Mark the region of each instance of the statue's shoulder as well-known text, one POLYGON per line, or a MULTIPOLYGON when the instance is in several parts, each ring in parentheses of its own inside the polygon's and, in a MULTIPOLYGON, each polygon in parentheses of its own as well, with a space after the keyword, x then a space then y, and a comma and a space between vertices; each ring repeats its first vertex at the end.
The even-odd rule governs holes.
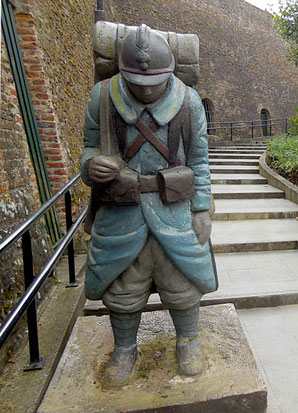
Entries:
POLYGON ((187 86, 186 86, 190 97, 190 101, 194 103, 200 103, 201 105, 201 98, 199 94, 194 88, 187 86))
POLYGON ((92 88, 90 94, 90 100, 93 102, 99 102, 100 91, 101 89, 101 83, 103 82, 97 82, 92 88))
POLYGON ((194 89, 192 87, 186 86, 189 94, 189 98, 191 113, 196 112, 200 113, 203 109, 204 111, 203 106, 201 98, 198 92, 194 89))

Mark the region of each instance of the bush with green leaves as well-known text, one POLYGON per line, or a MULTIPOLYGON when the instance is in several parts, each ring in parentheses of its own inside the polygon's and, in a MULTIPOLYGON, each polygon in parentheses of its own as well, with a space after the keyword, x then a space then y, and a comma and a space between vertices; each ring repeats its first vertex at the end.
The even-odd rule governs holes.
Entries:
POLYGON ((294 62, 297 67, 298 63, 298 9, 297 0, 279 0, 279 12, 272 12, 272 16, 274 21, 274 26, 278 33, 280 37, 288 42, 289 50, 288 59, 294 62))
POLYGON ((298 135, 291 132, 287 132, 284 136, 278 137, 271 141, 268 141, 267 146, 267 163, 279 174, 287 179, 291 182, 297 185, 298 183, 298 135))

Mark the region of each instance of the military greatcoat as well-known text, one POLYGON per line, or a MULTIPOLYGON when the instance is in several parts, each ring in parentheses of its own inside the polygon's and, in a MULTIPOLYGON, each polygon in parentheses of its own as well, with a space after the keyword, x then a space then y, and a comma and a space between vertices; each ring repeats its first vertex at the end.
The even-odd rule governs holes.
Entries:
MULTIPOLYGON (((205 113, 200 97, 194 89, 188 88, 190 103, 190 125, 189 148, 186 156, 182 136, 177 154, 182 163, 193 170, 195 177, 195 194, 193 198, 168 205, 163 203, 158 192, 140 193, 140 204, 135 206, 123 206, 102 204, 97 211, 92 229, 87 261, 85 288, 87 299, 100 299, 105 291, 116 278, 131 265, 145 245, 149 232, 153 235, 175 266, 205 294, 216 290, 216 279, 208 242, 200 244, 193 229, 192 222, 192 213, 208 210, 210 206, 210 174, 208 160, 208 148, 205 113)), ((129 144, 135 140, 139 133, 134 125, 140 117, 147 126, 153 119, 161 127, 154 133, 167 146, 169 123, 181 109, 187 86, 172 74, 166 90, 156 102, 146 105, 136 101, 131 94, 122 75, 118 74, 110 80, 110 96, 117 111, 127 125, 127 139, 129 144)), ((82 180, 88 185, 92 185, 88 172, 90 161, 93 157, 100 155, 100 136, 99 109, 101 81, 92 88, 85 114, 84 135, 84 146, 81 158, 82 180)), ((169 167, 167 161, 147 140, 140 149, 127 163, 129 168, 141 174, 150 175, 169 167)))

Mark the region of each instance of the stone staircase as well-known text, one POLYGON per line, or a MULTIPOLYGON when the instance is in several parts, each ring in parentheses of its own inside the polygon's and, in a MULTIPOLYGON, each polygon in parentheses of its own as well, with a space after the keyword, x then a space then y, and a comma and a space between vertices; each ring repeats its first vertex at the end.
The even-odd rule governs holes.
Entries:
POLYGON ((212 241, 214 249, 218 271, 220 288, 217 292, 205 296, 206 303, 225 302, 232 302, 239 307, 252 307, 262 305, 276 305, 276 303, 289 303, 298 302, 298 275, 296 267, 298 262, 297 250, 298 224, 296 218, 298 214, 298 205, 286 199, 283 191, 268 185, 267 180, 259 174, 259 159, 267 145, 259 143, 254 145, 245 145, 209 148, 209 159, 211 174, 212 191, 215 201, 216 210, 213 220, 212 241))
POLYGON ((215 199, 216 211, 214 219, 212 238, 215 252, 269 251, 279 249, 295 249, 297 245, 297 224, 295 219, 298 214, 298 206, 285 198, 284 192, 267 184, 267 180, 259 174, 259 158, 267 146, 258 144, 250 146, 220 147, 209 149, 209 159, 211 174, 212 192, 215 199))

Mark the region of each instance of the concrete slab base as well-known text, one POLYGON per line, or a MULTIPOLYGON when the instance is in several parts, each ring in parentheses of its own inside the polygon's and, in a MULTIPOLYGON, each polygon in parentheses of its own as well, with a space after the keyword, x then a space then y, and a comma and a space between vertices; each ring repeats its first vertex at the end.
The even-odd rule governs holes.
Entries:
POLYGON ((124 412, 157 412, 240 413, 248 412, 259 413, 266 411, 267 393, 233 305, 227 304, 201 308, 200 331, 201 340, 207 363, 206 373, 199 377, 187 377, 179 374, 175 358, 175 333, 171 319, 167 311, 157 311, 143 314, 138 336, 140 355, 131 381, 122 388, 108 388, 103 378, 105 366, 113 348, 113 341, 108 317, 82 317, 78 319, 70 339, 46 394, 37 413, 71 412, 76 413, 86 412, 90 413, 101 412, 109 413, 124 412))

